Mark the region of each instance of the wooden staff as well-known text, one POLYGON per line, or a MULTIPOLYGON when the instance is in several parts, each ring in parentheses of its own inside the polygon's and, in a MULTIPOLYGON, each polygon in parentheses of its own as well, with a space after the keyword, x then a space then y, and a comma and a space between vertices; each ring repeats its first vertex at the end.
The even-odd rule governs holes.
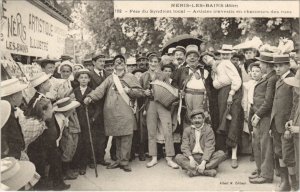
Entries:
POLYGON ((95 155, 93 143, 92 138, 90 123, 89 118, 88 112, 88 108, 89 107, 85 106, 86 115, 88 127, 89 137, 91 146, 93 161, 95 169, 95 173, 96 177, 98 177, 97 166, 95 155))

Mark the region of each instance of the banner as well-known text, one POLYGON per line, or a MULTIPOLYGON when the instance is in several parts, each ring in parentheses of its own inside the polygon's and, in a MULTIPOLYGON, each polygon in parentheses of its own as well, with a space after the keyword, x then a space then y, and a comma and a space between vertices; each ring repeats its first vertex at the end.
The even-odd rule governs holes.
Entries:
POLYGON ((1 51, 5 50, 11 53, 30 56, 45 57, 47 56, 59 58, 64 52, 65 43, 65 39, 67 34, 68 26, 59 21, 29 2, 24 0, 20 1, 13 1, 10 0, 2 2, 2 8, 3 12, 2 19, 3 23, 1 23, 1 51))

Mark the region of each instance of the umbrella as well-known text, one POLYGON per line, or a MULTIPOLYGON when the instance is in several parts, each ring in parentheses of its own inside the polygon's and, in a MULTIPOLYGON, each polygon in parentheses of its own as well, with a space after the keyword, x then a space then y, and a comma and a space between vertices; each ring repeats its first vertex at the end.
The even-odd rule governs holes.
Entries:
POLYGON ((187 45, 194 44, 198 46, 204 41, 191 35, 185 34, 184 35, 180 35, 173 38, 167 42, 164 46, 162 50, 162 55, 166 54, 167 53, 169 48, 178 46, 182 46, 186 47, 187 45))

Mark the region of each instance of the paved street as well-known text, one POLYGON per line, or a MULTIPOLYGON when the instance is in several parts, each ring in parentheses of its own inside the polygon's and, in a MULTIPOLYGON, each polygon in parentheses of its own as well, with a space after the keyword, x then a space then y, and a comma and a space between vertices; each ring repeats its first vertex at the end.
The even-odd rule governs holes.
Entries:
POLYGON ((255 169, 255 163, 249 161, 249 156, 240 157, 238 169, 232 169, 230 165, 230 160, 225 161, 219 166, 217 175, 215 178, 205 177, 197 177, 189 178, 182 169, 174 170, 167 166, 165 160, 161 159, 157 165, 151 168, 146 168, 146 162, 142 162, 137 159, 131 163, 133 172, 127 173, 120 169, 108 170, 104 166, 98 165, 98 171, 99 175, 97 179, 95 176, 94 170, 90 169, 87 170, 87 174, 83 176, 79 176, 77 180, 71 181, 66 181, 67 183, 72 185, 70 190, 120 190, 131 191, 135 190, 152 191, 184 191, 182 190, 197 191, 201 190, 210 191, 222 190, 229 191, 270 191, 275 190, 276 185, 279 183, 279 177, 275 177, 273 184, 254 185, 249 183, 248 178, 250 172, 255 169))

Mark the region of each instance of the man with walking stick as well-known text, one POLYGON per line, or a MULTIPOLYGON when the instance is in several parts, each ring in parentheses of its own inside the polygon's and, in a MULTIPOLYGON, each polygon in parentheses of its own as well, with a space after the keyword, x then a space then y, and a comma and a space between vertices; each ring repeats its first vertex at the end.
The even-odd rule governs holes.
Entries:
POLYGON ((105 97, 104 109, 104 117, 105 131, 107 136, 111 136, 115 137, 116 141, 116 145, 117 161, 113 162, 107 166, 107 169, 112 169, 120 167, 122 169, 127 172, 131 172, 131 168, 129 165, 130 154, 133 134, 133 130, 137 125, 135 117, 136 107, 136 98, 141 97, 144 95, 143 91, 137 79, 133 74, 127 73, 125 69, 126 65, 125 62, 118 62, 115 66, 113 74, 106 78, 102 84, 89 94, 87 96, 84 100, 84 103, 87 105, 92 102, 94 102, 105 97))

